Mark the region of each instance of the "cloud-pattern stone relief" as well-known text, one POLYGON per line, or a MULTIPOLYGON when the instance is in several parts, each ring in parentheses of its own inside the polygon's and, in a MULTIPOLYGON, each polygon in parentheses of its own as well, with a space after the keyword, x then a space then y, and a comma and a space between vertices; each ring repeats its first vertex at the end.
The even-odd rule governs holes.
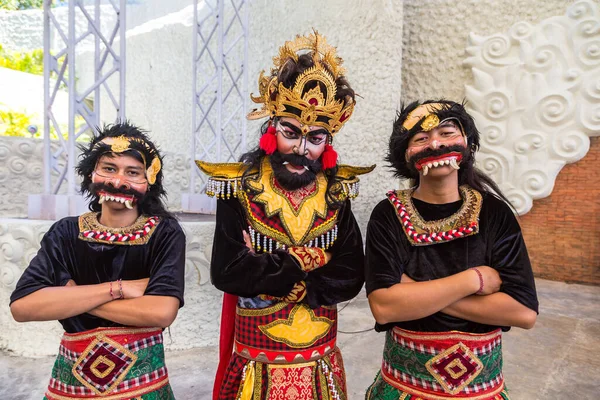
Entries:
POLYGON ((556 177, 565 164, 578 161, 588 153, 591 137, 600 135, 600 12, 597 4, 589 0, 582 0, 571 5, 563 16, 551 17, 535 25, 523 21, 515 23, 507 32, 485 37, 470 33, 465 64, 472 69, 474 82, 466 86, 467 107, 474 117, 482 135, 482 145, 478 157, 478 166, 495 180, 521 215, 532 209, 533 200, 550 196, 556 177))

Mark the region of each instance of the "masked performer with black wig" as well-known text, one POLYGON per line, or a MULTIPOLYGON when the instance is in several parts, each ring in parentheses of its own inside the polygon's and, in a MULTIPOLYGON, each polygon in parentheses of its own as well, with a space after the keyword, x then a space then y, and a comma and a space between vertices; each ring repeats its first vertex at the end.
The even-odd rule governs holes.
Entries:
POLYGON ((297 38, 281 47, 270 75, 261 74, 259 80, 260 96, 252 99, 264 107, 249 114, 250 119, 269 117, 263 126, 259 148, 242 156, 242 163, 214 164, 198 161, 198 166, 210 176, 206 193, 218 196, 216 229, 211 267, 212 283, 225 293, 221 326, 220 362, 214 389, 214 399, 347 399, 345 376, 341 355, 336 345, 337 312, 336 304, 355 297, 364 283, 363 251, 361 235, 348 200, 358 195, 358 176, 373 169, 338 165, 332 140, 352 114, 355 102, 354 93, 344 77, 340 58, 317 32, 308 36, 297 38))
POLYGON ((394 124, 387 158, 399 177, 413 180, 414 186, 410 189, 390 192, 373 210, 368 226, 366 245, 366 287, 377 330, 387 332, 381 370, 367 393, 366 399, 508 399, 502 373, 501 333, 513 326, 530 329, 537 318, 538 302, 530 263, 519 225, 507 201, 493 181, 474 167, 475 154, 479 147, 479 134, 472 118, 461 104, 441 100, 422 103, 415 102, 403 108, 394 124))
POLYGON ((183 302, 185 255, 185 236, 179 224, 165 208, 161 198, 165 193, 162 184, 162 159, 156 147, 141 130, 126 122, 105 127, 84 149, 76 170, 82 178, 81 191, 91 199, 90 212, 77 217, 67 217, 55 223, 42 239, 41 248, 21 277, 11 297, 11 311, 17 322, 58 320, 65 330, 45 398, 51 400, 88 398, 123 399, 173 399, 164 358, 162 330, 173 322, 183 302))

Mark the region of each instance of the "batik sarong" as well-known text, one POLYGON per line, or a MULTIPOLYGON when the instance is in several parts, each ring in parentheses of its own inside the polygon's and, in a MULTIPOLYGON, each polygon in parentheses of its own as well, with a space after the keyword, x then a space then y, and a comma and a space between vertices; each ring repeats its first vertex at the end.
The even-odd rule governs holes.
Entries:
POLYGON ((282 302, 270 307, 259 309, 237 308, 236 316, 234 352, 229 364, 219 395, 220 400, 286 400, 290 399, 307 400, 330 400, 347 399, 344 367, 340 352, 336 345, 337 323, 337 309, 328 307, 311 308, 305 304, 282 302))
POLYGON ((99 328, 75 334, 64 333, 48 387, 44 400, 96 399, 113 400, 131 399, 152 400, 173 400, 174 396, 169 383, 164 354, 162 328, 99 328))
POLYGON ((502 370, 501 329, 487 334, 474 334, 454 331, 450 332, 415 332, 396 328, 387 332, 381 369, 366 394, 366 400, 414 400, 418 399, 429 400, 463 399, 476 400, 508 400, 504 384, 502 370))

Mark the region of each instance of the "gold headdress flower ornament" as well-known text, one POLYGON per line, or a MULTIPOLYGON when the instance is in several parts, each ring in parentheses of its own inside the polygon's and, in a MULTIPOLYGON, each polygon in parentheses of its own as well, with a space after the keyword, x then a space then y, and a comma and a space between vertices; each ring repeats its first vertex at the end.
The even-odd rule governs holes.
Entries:
POLYGON ((450 109, 449 104, 439 103, 426 103, 418 106, 408 114, 402 124, 402 126, 407 132, 413 130, 428 132, 437 127, 443 122, 451 119, 457 122, 464 137, 466 138, 466 133, 459 118, 453 115, 449 115, 441 121, 438 115, 441 111, 445 111, 450 109))
POLYGON ((335 98, 337 90, 336 79, 343 75, 345 71, 341 66, 344 61, 336 55, 336 48, 328 44, 325 38, 315 31, 307 36, 297 36, 295 40, 286 42, 279 50, 279 55, 273 58, 274 64, 270 76, 265 76, 264 70, 260 74, 258 82, 260 96, 250 96, 253 102, 264 105, 260 110, 254 110, 248 114, 247 118, 251 120, 269 117, 291 117, 297 119, 308 130, 308 126, 319 126, 325 128, 333 137, 351 117, 354 107, 355 101, 339 100, 335 98), (314 66, 302 72, 297 78, 293 86, 288 88, 278 81, 279 74, 283 67, 291 60, 297 63, 299 55, 307 52, 312 55, 314 66))
POLYGON ((156 178, 161 169, 162 165, 160 159, 153 148, 141 138, 140 138, 122 136, 111 137, 107 137, 96 143, 95 147, 99 147, 102 145, 110 146, 110 151, 114 153, 122 153, 126 151, 134 151, 138 153, 144 161, 144 165, 147 166, 146 173, 146 178, 149 184, 152 185, 156 182, 156 178), (141 146, 152 156, 152 160, 148 166, 146 158, 143 152, 131 146, 133 145, 141 146))

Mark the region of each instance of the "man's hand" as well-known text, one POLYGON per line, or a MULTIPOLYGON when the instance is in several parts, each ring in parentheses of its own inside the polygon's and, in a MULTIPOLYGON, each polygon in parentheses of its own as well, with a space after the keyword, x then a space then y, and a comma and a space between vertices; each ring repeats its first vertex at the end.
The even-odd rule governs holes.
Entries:
MULTIPOLYGON (((121 281, 123 296, 124 299, 130 299, 137 298, 143 296, 149 282, 149 278, 142 278, 144 279, 132 280, 123 280, 121 281)), ((119 293, 119 283, 116 281, 112 282, 113 294, 118 295, 119 293)))
POLYGON ((481 285, 479 274, 477 274, 477 271, 473 271, 473 275, 472 279, 476 279, 478 285, 480 285, 481 290, 475 294, 482 295, 487 295, 495 293, 499 291, 501 286, 502 282, 498 273, 496 270, 488 266, 479 266, 475 267, 479 272, 483 281, 481 285))

